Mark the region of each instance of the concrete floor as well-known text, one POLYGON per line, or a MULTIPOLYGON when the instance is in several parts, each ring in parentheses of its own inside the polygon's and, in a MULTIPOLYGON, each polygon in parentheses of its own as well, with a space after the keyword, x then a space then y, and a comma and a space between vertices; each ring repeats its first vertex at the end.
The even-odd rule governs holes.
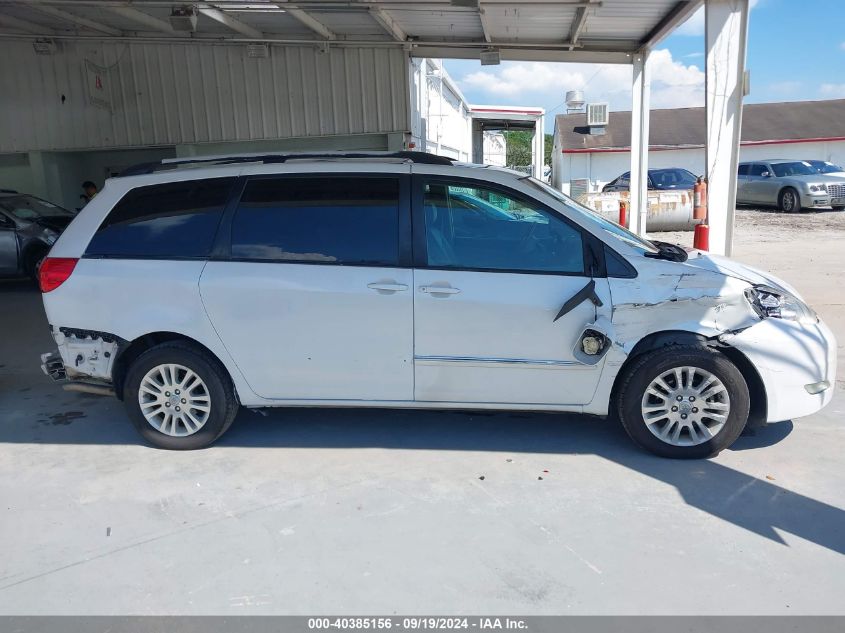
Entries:
MULTIPOLYGON (((709 461, 683 462, 656 458, 637 450, 615 424, 581 417, 559 415, 317 410, 277 411, 266 417, 245 411, 217 446, 182 454, 142 446, 117 400, 64 392, 40 373, 37 355, 52 348, 38 294, 22 282, 1 282, 0 287, 0 552, 0 614, 47 614, 840 614, 845 613, 845 485, 842 380, 833 403, 818 415, 770 426, 709 461)), ((779 274, 797 286, 845 342, 845 214, 781 216, 748 211, 741 213, 736 257, 779 274)))

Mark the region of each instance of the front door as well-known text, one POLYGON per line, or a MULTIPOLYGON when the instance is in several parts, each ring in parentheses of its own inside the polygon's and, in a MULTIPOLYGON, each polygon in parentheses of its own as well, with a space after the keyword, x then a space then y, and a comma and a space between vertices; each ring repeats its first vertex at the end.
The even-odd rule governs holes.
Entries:
POLYGON ((578 361, 574 351, 585 328, 601 315, 610 316, 610 298, 606 279, 591 279, 585 268, 585 234, 560 215, 513 191, 463 179, 416 177, 415 181, 414 230, 415 269, 414 274, 415 396, 418 401, 558 405, 582 405, 592 400, 603 363, 589 365, 578 361), (586 300, 555 321, 564 303, 593 281, 602 306, 586 300))
POLYGON ((231 221, 230 252, 206 265, 200 281, 201 294, 212 323, 253 391, 265 399, 324 400, 413 400, 413 298, 409 248, 400 246, 400 235, 411 235, 408 197, 409 177, 396 173, 377 176, 336 174, 254 177, 248 181, 231 221))
POLYGON ((11 275, 18 272, 18 246, 15 225, 10 219, 0 212, 0 275, 11 275))

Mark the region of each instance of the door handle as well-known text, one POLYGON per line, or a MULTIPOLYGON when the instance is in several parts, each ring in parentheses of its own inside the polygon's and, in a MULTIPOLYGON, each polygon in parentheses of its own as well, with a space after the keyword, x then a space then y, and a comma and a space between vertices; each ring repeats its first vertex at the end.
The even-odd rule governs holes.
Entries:
POLYGON ((391 292, 404 291, 408 289, 408 286, 404 284, 394 283, 370 283, 366 286, 373 290, 391 292))
POLYGON ((444 294, 448 295, 457 294, 461 292, 461 290, 456 288, 445 286, 420 286, 419 288, 420 292, 432 294, 444 294))

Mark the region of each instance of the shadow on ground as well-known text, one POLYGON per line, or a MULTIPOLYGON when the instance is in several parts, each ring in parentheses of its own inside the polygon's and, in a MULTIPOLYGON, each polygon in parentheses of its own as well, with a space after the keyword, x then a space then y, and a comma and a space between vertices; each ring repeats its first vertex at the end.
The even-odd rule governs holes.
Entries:
MULTIPOLYGON (((812 498, 788 490, 768 480, 742 473, 714 460, 680 461, 657 458, 636 448, 616 423, 582 416, 544 413, 453 412, 369 409, 272 409, 266 416, 243 410, 228 433, 209 452, 235 447, 315 448, 354 449, 377 447, 387 449, 595 455, 675 487, 687 504, 771 540, 786 544, 775 529, 780 529, 839 553, 845 553, 845 511, 812 498)), ((130 425, 119 400, 64 392, 36 369, 42 341, 49 343, 42 311, 35 310, 34 294, 16 283, 3 292, 5 310, 22 307, 5 301, 11 298, 33 309, 32 318, 20 323, 15 336, 0 342, 0 444, 103 445, 140 444, 140 439, 130 425)), ((742 451, 764 448, 783 440, 793 428, 790 421, 761 428, 756 435, 740 438, 731 450, 742 451)), ((9 311, 0 310, 0 326, 10 324, 9 311)))

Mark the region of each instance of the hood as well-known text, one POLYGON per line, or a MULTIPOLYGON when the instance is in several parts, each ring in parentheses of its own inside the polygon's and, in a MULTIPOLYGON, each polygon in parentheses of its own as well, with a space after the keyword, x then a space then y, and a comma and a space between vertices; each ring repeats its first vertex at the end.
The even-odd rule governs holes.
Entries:
POLYGON ((781 177, 785 180, 792 180, 809 184, 811 184, 842 183, 842 177, 831 174, 826 174, 816 173, 818 174, 806 175, 794 175, 781 177))
POLYGON ((745 281, 751 284, 764 284, 787 292, 800 299, 800 295, 792 286, 780 279, 768 273, 720 255, 715 255, 703 251, 693 250, 689 252, 689 259, 684 263, 686 265, 722 274, 745 281))

